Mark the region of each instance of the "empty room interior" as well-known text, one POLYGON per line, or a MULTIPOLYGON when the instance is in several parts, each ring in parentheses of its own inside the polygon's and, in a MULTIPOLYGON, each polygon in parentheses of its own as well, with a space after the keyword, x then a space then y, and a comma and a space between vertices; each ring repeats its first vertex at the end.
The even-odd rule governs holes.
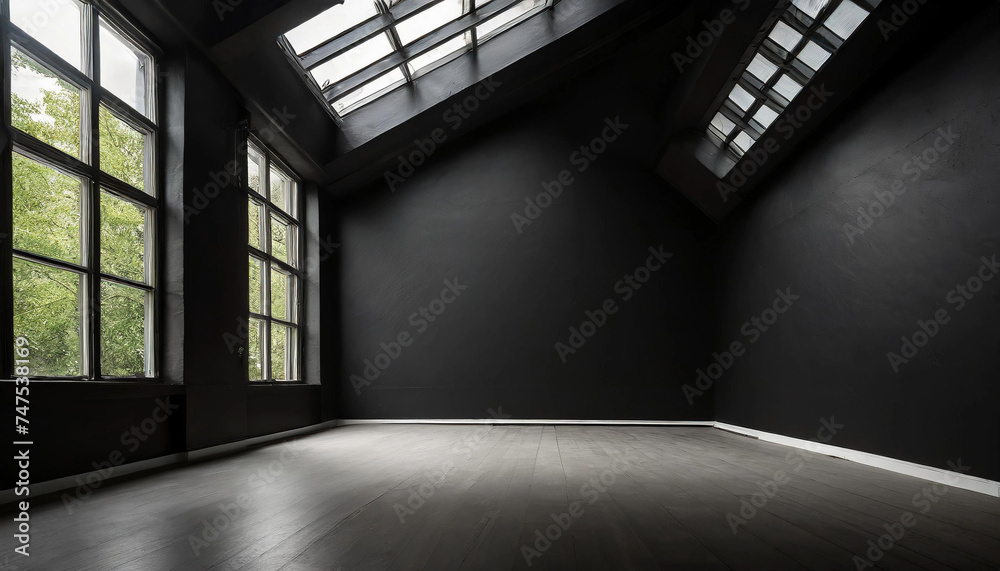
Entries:
POLYGON ((0 164, 0 467, 0 570, 494 570, 529 569, 814 570, 1000 570, 1000 2, 920 0, 0 0, 4 90, 0 164))

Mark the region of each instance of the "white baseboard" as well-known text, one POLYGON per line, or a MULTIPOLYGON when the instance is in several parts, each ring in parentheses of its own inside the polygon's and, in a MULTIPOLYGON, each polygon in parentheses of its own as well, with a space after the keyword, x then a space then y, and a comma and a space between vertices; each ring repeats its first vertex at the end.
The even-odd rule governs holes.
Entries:
POLYGON ((715 427, 715 421, 668 421, 646 420, 566 420, 544 419, 490 419, 344 419, 337 421, 339 426, 370 424, 437 424, 460 425, 478 424, 491 425, 603 425, 626 426, 688 426, 715 427))
MULTIPOLYGON (((87 481, 88 476, 96 477, 101 486, 104 481, 128 475, 173 465, 203 460, 236 452, 260 444, 306 434, 317 432, 337 426, 337 421, 329 421, 323 423, 243 440, 186 452, 167 455, 145 460, 123 464, 112 468, 109 475, 103 476, 94 471, 31 484, 30 489, 31 495, 36 497, 42 495, 75 488, 87 481)), ((15 496, 14 489, 0 490, 0 505, 27 498, 15 496)))
POLYGON ((869 453, 771 433, 724 423, 714 422, 716 428, 766 441, 802 449, 851 461, 957 488, 964 489, 1000 498, 1000 482, 985 479, 956 472, 909 462, 869 453))

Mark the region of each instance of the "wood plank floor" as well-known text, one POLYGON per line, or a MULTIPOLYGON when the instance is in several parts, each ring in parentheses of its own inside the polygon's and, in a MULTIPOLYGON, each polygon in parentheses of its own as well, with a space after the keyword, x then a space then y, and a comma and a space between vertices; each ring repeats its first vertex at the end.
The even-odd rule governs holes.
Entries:
POLYGON ((31 558, 14 555, 10 533, 0 536, 0 569, 5 555, 10 569, 71 570, 239 569, 243 570, 454 569, 941 569, 1000 570, 1000 499, 805 452, 708 428, 527 426, 368 425, 339 428, 285 443, 104 486, 69 513, 60 501, 32 504, 31 558))

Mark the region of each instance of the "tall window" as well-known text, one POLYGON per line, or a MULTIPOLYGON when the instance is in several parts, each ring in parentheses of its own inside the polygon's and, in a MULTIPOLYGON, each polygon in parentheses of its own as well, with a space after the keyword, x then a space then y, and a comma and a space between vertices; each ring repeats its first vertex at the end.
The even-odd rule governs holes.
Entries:
POLYGON ((249 381, 275 382, 300 380, 299 353, 299 331, 301 300, 300 228, 298 222, 299 182, 283 164, 263 146, 251 141, 247 147, 247 168, 249 268, 249 381))
POLYGON ((140 33, 102 3, 76 0, 4 0, 3 27, 4 64, 7 72, 4 120, 12 137, 12 152, 4 153, 3 207, 13 213, 0 232, 11 236, 4 253, 10 256, 10 281, 13 314, 3 316, 3 326, 31 344, 31 374, 38 378, 155 378, 156 236, 157 205, 156 148, 157 123, 153 50, 140 33))

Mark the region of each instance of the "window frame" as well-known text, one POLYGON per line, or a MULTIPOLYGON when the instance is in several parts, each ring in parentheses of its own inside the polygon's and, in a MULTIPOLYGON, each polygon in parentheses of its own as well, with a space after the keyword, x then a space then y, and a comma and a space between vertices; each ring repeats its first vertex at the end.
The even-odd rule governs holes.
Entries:
MULTIPOLYGON (((721 148, 732 161, 734 167, 780 118, 795 99, 811 85, 813 80, 851 37, 842 39, 826 27, 825 22, 846 0, 829 0, 818 12, 814 18, 791 2, 780 3, 765 24, 713 104, 701 123, 701 130, 714 145, 721 148), (793 50, 786 50, 770 37, 776 27, 782 23, 801 35, 793 50), (811 41, 828 52, 829 56, 814 70, 798 56, 811 41), (758 54, 776 68, 767 81, 762 81, 748 70, 758 54), (795 96, 788 100, 776 89, 776 85, 786 76, 802 86, 795 96), (754 99, 745 111, 732 101, 730 93, 738 86, 748 92, 754 99), (736 125, 727 135, 717 132, 712 123, 718 113, 736 125), (758 112, 765 105, 779 116, 767 126, 754 121, 758 112), (745 132, 752 140, 747 150, 742 151, 734 140, 745 132)), ((882 0, 850 0, 868 13, 861 26, 868 21, 882 0)))
POLYGON ((304 236, 302 219, 303 197, 303 179, 266 144, 259 138, 247 132, 242 146, 241 169, 242 186, 246 196, 246 206, 243 211, 248 213, 252 201, 262 206, 259 218, 259 240, 265 249, 259 249, 250 243, 249 226, 250 221, 247 213, 247 272, 251 260, 259 261, 263 270, 260 277, 261 295, 261 312, 250 312, 249 295, 250 291, 248 275, 246 289, 248 293, 247 316, 247 364, 244 368, 245 381, 252 385, 288 385, 305 384, 302 367, 304 288, 304 271, 303 266, 304 236), (289 348, 286 342, 286 367, 290 363, 293 379, 276 379, 273 373, 272 344, 271 327, 275 324, 288 328, 292 331, 293 342, 289 348), (286 303, 292 315, 286 315, 286 319, 274 318, 271 306, 271 276, 275 273, 287 274, 293 277, 294 299, 289 300, 286 292, 286 303), (271 229, 272 215, 295 229, 293 265, 274 256, 271 229), (276 169, 288 177, 294 187, 291 193, 291 212, 287 212, 270 201, 270 180, 272 169, 276 169), (249 367, 250 354, 249 333, 251 323, 256 320, 263 323, 263 337, 258 338, 265 367, 260 380, 250 380, 249 367), (259 181, 259 186, 266 194, 250 188, 249 159, 251 147, 263 158, 262 170, 265 177, 259 181))
POLYGON ((5 260, 0 266, 0 313, 8 315, 0 326, 0 378, 13 378, 14 338, 13 262, 15 258, 81 274, 80 302, 81 376, 28 375, 33 380, 75 380, 97 382, 160 382, 159 281, 160 242, 158 235, 163 213, 158 194, 161 183, 157 157, 162 135, 158 117, 162 104, 162 90, 158 88, 157 62, 163 53, 145 32, 106 0, 77 0, 82 7, 81 22, 82 70, 65 60, 11 21, 9 0, 1 0, 0 28, 4 77, 3 122, 11 141, 0 157, 9 176, 3 177, 0 201, 0 255, 5 260), (74 264, 13 248, 13 180, 12 163, 14 153, 81 180, 81 264, 74 264), (81 90, 80 157, 74 157, 12 126, 11 76, 12 72, 11 47, 17 49, 55 75, 81 90), (145 301, 143 324, 144 346, 144 370, 141 376, 108 376, 103 373, 101 358, 101 286, 104 281, 144 291, 145 301), (101 271, 101 197, 104 192, 145 209, 144 237, 144 283, 101 271), (145 96, 149 117, 125 103, 101 84, 100 33, 101 21, 149 57, 145 78, 145 96), (143 189, 138 189, 101 170, 99 119, 102 107, 144 136, 143 189))
POLYGON ((482 6, 477 6, 477 0, 463 0, 463 13, 458 18, 444 24, 404 45, 396 32, 396 25, 448 0, 401 0, 390 6, 388 0, 369 0, 376 3, 378 14, 298 54, 284 34, 278 37, 277 42, 288 59, 298 70, 310 89, 337 122, 341 122, 346 116, 404 85, 414 85, 415 80, 460 56, 474 52, 485 43, 540 13, 551 10, 559 0, 542 0, 542 4, 518 16, 483 38, 478 37, 477 28, 515 8, 525 0, 491 0, 482 6), (357 47, 363 43, 381 35, 388 36, 392 49, 390 53, 326 86, 319 85, 310 71, 357 47), (403 78, 349 105, 341 112, 336 111, 334 104, 397 70, 402 71, 403 78), (465 35, 469 35, 469 42, 465 46, 426 65, 422 68, 410 71, 410 63, 437 48, 465 35))

